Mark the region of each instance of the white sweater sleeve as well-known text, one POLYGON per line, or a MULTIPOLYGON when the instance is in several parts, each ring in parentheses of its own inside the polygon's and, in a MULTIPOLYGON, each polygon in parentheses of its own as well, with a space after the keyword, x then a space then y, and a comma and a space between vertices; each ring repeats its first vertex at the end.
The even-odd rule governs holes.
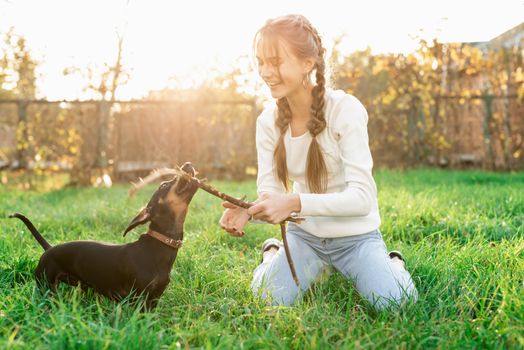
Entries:
POLYGON ((299 193, 302 207, 300 214, 304 216, 345 216, 349 217, 364 216, 369 214, 376 199, 376 186, 372 176, 372 169, 373 163, 369 145, 367 129, 368 115, 364 106, 355 98, 348 95, 340 102, 340 106, 333 113, 332 126, 337 139, 344 171, 345 188, 342 192, 321 194, 299 193))
POLYGON ((274 108, 266 108, 257 119, 256 128, 256 142, 258 169, 257 178, 257 192, 259 195, 263 192, 283 193, 285 190, 283 184, 276 179, 274 165, 273 156, 279 136, 275 126, 274 117, 274 108))

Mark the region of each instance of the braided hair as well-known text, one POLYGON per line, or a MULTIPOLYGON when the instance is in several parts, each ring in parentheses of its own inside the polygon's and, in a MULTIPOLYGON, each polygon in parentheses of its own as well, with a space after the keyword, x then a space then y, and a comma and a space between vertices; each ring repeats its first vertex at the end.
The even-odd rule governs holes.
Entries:
MULTIPOLYGON (((310 114, 307 126, 312 139, 307 155, 306 170, 306 182, 311 192, 316 193, 322 193, 326 191, 328 174, 326 165, 317 137, 326 127, 324 98, 325 92, 325 63, 324 58, 325 50, 322 45, 321 37, 317 31, 303 15, 287 15, 268 20, 255 36, 255 41, 260 38, 272 42, 275 47, 278 39, 283 39, 288 43, 298 58, 313 58, 315 62, 313 69, 307 76, 307 82, 311 81, 309 75, 314 69, 315 73, 316 83, 312 90, 312 102, 310 114)), ((283 184, 286 190, 289 190, 288 181, 288 176, 284 138, 291 121, 292 113, 287 98, 283 97, 277 100, 278 115, 275 123, 280 133, 274 153, 274 159, 276 166, 276 176, 283 184)))

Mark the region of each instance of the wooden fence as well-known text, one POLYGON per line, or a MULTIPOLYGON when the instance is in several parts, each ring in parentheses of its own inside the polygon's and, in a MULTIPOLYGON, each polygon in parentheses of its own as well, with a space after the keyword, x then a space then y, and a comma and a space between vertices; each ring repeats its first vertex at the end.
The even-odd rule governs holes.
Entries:
MULTIPOLYGON (((254 100, 234 101, 116 101, 112 103, 104 101, 78 101, 9 100, 0 102, 0 168, 23 168, 35 170, 69 170, 80 183, 88 182, 96 169, 109 169, 114 178, 135 179, 156 167, 176 165, 191 160, 207 177, 241 179, 253 174, 256 167, 256 154, 254 137, 255 121, 261 109, 254 100)), ((455 168, 470 167, 494 170, 522 169, 524 160, 524 103, 515 96, 439 96, 434 98, 429 109, 417 104, 417 98, 413 98, 411 106, 406 110, 384 111, 379 105, 368 105, 370 143, 376 167, 404 167, 427 165, 455 168)))
POLYGON ((254 130, 256 118, 259 112, 254 100, 236 101, 116 101, 112 103, 104 101, 26 101, 10 100, 0 102, 0 155, 5 167, 14 168, 67 170, 74 173, 80 183, 88 182, 95 169, 108 169, 115 178, 135 179, 156 167, 171 166, 191 160, 199 170, 212 177, 243 179, 256 162, 256 152, 254 142, 254 130))

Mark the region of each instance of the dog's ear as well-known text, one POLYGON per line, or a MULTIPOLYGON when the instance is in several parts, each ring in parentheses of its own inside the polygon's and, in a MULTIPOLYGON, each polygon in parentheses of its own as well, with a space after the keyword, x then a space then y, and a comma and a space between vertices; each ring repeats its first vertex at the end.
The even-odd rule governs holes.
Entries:
POLYGON ((189 188, 191 184, 190 181, 180 180, 185 182, 182 184, 178 183, 176 188, 175 192, 179 195, 183 193, 189 188))
POLYGON ((130 231, 136 227, 143 224, 147 223, 151 219, 150 208, 146 207, 142 209, 130 223, 126 229, 123 235, 124 236, 130 231))

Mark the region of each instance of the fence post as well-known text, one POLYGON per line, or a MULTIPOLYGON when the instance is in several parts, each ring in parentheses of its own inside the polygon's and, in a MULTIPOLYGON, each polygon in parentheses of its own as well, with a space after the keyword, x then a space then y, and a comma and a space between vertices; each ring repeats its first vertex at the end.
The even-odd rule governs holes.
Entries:
MULTIPOLYGON (((436 135, 440 134, 440 130, 437 129, 437 127, 440 123, 440 110, 441 102, 442 102, 440 98, 437 98, 435 102, 434 112, 433 117, 433 124, 432 129, 433 135, 438 134, 436 135)), ((433 146, 432 144, 434 160, 433 165, 435 166, 439 166, 440 164, 441 153, 440 146, 433 141, 433 146)))
POLYGON ((23 169, 27 168, 27 161, 26 157, 27 153, 27 150, 29 146, 27 120, 27 108, 28 104, 29 104, 27 100, 18 100, 18 119, 17 142, 17 156, 16 156, 18 164, 17 167, 23 169))
POLYGON ((96 166, 99 168, 106 168, 108 164, 108 155, 109 149, 111 128, 110 117, 110 102, 103 100, 101 100, 98 105, 99 121, 99 128, 100 128, 98 144, 98 150, 96 162, 96 166))
POLYGON ((503 133, 503 148, 505 165, 504 166, 504 170, 513 170, 512 141, 512 129, 511 124, 509 94, 510 84, 512 77, 512 66, 510 56, 507 49, 503 48, 504 63, 508 77, 507 80, 508 81, 502 89, 503 97, 502 127, 503 133))
POLYGON ((483 125, 484 143, 487 150, 487 156, 488 158, 484 164, 488 163, 489 169, 495 169, 494 161, 494 157, 490 124, 493 116, 492 111, 492 107, 493 95, 484 95, 482 97, 485 107, 485 112, 484 114, 483 125))
POLYGON ((417 138, 418 130, 417 131, 418 107, 419 97, 415 94, 411 99, 410 107, 406 114, 407 118, 407 138, 406 143, 408 147, 408 163, 411 165, 418 163, 420 159, 419 154, 418 142, 417 138))

